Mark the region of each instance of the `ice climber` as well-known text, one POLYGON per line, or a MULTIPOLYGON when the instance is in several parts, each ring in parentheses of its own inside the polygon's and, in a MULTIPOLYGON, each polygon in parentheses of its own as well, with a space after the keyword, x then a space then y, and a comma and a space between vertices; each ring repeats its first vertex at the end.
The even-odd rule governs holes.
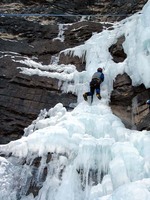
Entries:
POLYGON ((93 96, 96 89, 96 95, 98 99, 101 99, 100 90, 100 84, 104 81, 104 77, 103 70, 102 68, 98 68, 97 70, 98 71, 94 73, 92 77, 92 79, 90 83, 90 92, 87 92, 83 94, 83 97, 86 102, 88 99, 88 98, 86 97, 91 96, 91 103, 93 100, 93 96))

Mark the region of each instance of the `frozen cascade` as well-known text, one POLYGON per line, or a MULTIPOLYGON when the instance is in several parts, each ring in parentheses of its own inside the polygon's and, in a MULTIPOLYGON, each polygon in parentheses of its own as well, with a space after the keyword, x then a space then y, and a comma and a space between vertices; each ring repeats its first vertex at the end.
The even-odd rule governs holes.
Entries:
POLYGON ((140 138, 137 138, 138 131, 133 131, 126 129, 119 119, 111 113, 110 107, 102 103, 96 103, 91 106, 86 102, 82 102, 71 112, 66 111, 62 104, 58 104, 53 108, 48 111, 44 110, 34 122, 25 130, 27 136, 15 141, 9 143, 9 144, 0 146, 1 153, 7 154, 7 160, 1 157, 1 174, 3 178, 1 182, 2 199, 10 199, 15 200, 19 199, 26 200, 47 200, 51 199, 58 200, 68 199, 79 200, 90 200, 107 197, 108 200, 112 198, 111 194, 118 195, 112 192, 119 188, 121 194, 123 185, 129 189, 126 185, 132 184, 133 190, 135 185, 141 184, 140 179, 143 184, 140 190, 146 195, 145 200, 148 199, 150 184, 149 172, 150 168, 150 158, 148 154, 150 149, 149 145, 150 139, 145 131, 140 138), (101 129, 100 123, 103 118, 108 120, 103 120, 103 125, 101 129), (100 124, 97 128, 93 128, 96 124, 100 124), (120 138, 120 130, 122 133, 120 138), (34 197, 30 192, 34 193, 34 197))
POLYGON ((58 28, 59 26, 59 32, 57 37, 53 39, 56 40, 61 40, 59 41, 63 42, 65 38, 64 35, 64 31, 68 29, 68 27, 72 24, 59 24, 58 28))
MULTIPOLYGON (((84 44, 80 46, 65 50, 64 53, 70 53, 77 55, 81 58, 84 56, 86 60, 86 71, 77 72, 75 65, 58 65, 57 59, 54 59, 50 65, 43 65, 28 58, 22 61, 16 61, 27 65, 27 67, 20 67, 21 72, 31 76, 35 74, 41 76, 45 76, 58 79, 63 82, 62 87, 62 91, 75 93, 78 97, 77 103, 74 109, 69 112, 59 103, 49 110, 42 110, 38 117, 24 131, 24 136, 20 139, 11 142, 5 145, 0 145, 0 200, 101 200, 150 200, 150 131, 140 131, 126 129, 120 119, 113 114, 109 106, 110 96, 113 86, 113 81, 117 75, 126 72, 131 78, 134 85, 138 85, 142 83, 148 88, 150 87, 150 82, 149 78, 150 70, 149 66, 150 58, 148 53, 150 37, 149 39, 150 26, 149 22, 150 14, 150 0, 142 10, 142 15, 136 14, 130 18, 114 25, 114 30, 105 30, 101 33, 95 34, 84 44), (91 75, 99 67, 103 67, 106 79, 101 86, 101 94, 102 98, 100 101, 94 97, 94 101, 91 106, 90 102, 84 102, 82 96, 83 92, 89 90, 88 85, 91 75), (127 59, 121 63, 114 63, 109 53, 108 49, 121 35, 125 35, 124 49, 127 55, 127 59), (135 56, 132 55, 135 51, 135 56), (141 72, 141 65, 143 71, 141 72)), ((132 105, 135 106, 135 101, 132 105)))

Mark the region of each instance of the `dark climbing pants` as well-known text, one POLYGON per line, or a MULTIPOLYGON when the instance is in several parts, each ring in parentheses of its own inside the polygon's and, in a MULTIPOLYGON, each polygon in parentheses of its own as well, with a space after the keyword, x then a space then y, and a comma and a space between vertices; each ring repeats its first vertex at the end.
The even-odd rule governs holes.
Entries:
POLYGON ((92 79, 92 81, 90 83, 90 92, 85 93, 88 95, 86 96, 93 96, 96 89, 96 94, 99 94, 100 96, 100 81, 97 81, 97 79, 92 79))

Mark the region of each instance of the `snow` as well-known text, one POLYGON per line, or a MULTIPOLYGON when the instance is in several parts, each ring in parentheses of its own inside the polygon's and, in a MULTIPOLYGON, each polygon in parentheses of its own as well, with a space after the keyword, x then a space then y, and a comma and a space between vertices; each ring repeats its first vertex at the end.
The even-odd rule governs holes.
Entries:
MULTIPOLYGON (((86 70, 82 72, 78 72, 75 65, 58 65, 58 57, 48 65, 43 65, 27 58, 21 61, 16 61, 24 64, 28 67, 20 67, 21 72, 31 76, 35 74, 59 79, 61 83, 59 88, 64 92, 70 92, 75 93, 78 97, 76 107, 71 111, 67 111, 65 107, 60 103, 48 110, 42 110, 37 118, 24 131, 24 136, 20 139, 11 142, 5 145, 0 145, 0 152, 9 156, 5 158, 0 157, 0 200, 6 199, 15 200, 19 199, 24 200, 130 200, 150 200, 150 131, 139 131, 126 129, 120 119, 113 114, 108 104, 110 100, 110 94, 113 88, 113 81, 117 75, 126 72, 131 78, 134 85, 144 84, 146 88, 150 88, 150 81, 149 77, 150 71, 150 25, 149 21, 150 13, 150 1, 148 1, 140 14, 138 13, 118 23, 114 24, 114 30, 104 30, 103 32, 95 34, 82 45, 63 51, 64 54, 76 55, 86 60, 86 70), (94 101, 92 105, 88 102, 83 101, 82 94, 89 89, 89 82, 92 75, 98 67, 102 67, 105 75, 105 80, 102 84, 101 89, 101 94, 102 98, 100 101, 94 97, 94 101), (111 45, 115 43, 119 37, 125 35, 125 41, 123 44, 127 57, 123 63, 114 63, 108 49, 111 45), (28 190, 31 183, 41 188, 36 198, 31 194, 25 195, 28 190), (33 165, 35 158, 40 158, 39 167, 33 165), (45 180, 43 180, 43 175, 44 169, 47 169, 45 180), (31 181, 33 175, 34 182, 31 181), (46 161, 50 158, 50 162, 46 161)), ((63 31, 65 26, 60 25, 60 40, 64 40, 63 31)))

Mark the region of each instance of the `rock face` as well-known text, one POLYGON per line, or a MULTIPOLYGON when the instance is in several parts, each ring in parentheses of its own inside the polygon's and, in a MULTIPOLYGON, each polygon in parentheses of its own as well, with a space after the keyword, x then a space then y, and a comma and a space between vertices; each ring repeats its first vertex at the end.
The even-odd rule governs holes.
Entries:
POLYGON ((115 114, 120 118, 127 128, 141 130, 147 129, 145 130, 150 130, 149 120, 150 120, 149 112, 149 108, 146 104, 146 100, 150 98, 150 89, 147 89, 142 85, 135 87, 132 86, 132 82, 130 78, 127 74, 122 74, 124 75, 118 75, 114 83, 114 89, 111 96, 111 101, 110 105, 114 114, 115 114))
POLYGON ((9 55, 1 58, 1 64, 0 69, 1 67, 0 88, 0 102, 1 130, 1 134, 3 137, 7 135, 12 138, 19 137, 15 135, 17 132, 21 136, 23 132, 23 128, 30 124, 32 120, 36 118, 40 111, 40 110, 45 108, 48 109, 52 107, 56 104, 60 102, 64 104, 64 106, 68 107, 70 103, 76 101, 76 96, 69 94, 62 94, 58 87, 58 80, 54 79, 50 79, 45 77, 34 76, 30 77, 26 75, 21 74, 17 68, 18 64, 12 61, 12 56, 14 57, 14 55, 9 55))
MULTIPOLYGON (((76 96, 72 94, 66 94, 62 93, 58 86, 58 80, 50 78, 35 76, 28 76, 20 73, 19 67, 26 66, 18 61, 28 58, 27 57, 43 64, 49 64, 52 58, 64 49, 82 44, 92 36, 93 32, 101 32, 106 25, 90 21, 77 22, 64 29, 65 40, 57 39, 59 31, 59 27, 56 22, 61 22, 78 21, 78 17, 69 18, 67 17, 51 17, 45 16, 41 17, 33 16, 24 17, 14 16, 1 17, 0 24, 0 107, 0 143, 7 143, 22 136, 24 128, 28 126, 37 116, 42 108, 48 109, 60 102, 67 108, 69 107, 70 103, 76 103, 76 96)), ((111 106, 114 113, 119 116, 128 128, 133 128, 136 126, 138 130, 150 129, 149 120, 149 110, 145 103, 145 99, 149 98, 150 91, 145 89, 142 85, 137 88, 134 88, 130 79, 127 74, 117 76, 114 85, 114 90, 111 97, 111 106), (122 111, 120 114, 120 108, 122 111)), ((62 1, 48 1, 24 1, 13 3, 13 1, 3 1, 0 4, 1 13, 10 14, 17 13, 48 13, 50 12, 58 14, 63 11, 62 1)), ((94 13, 99 7, 99 12, 103 10, 104 13, 109 12, 110 6, 113 5, 114 12, 117 12, 114 5, 118 6, 118 2, 112 2, 109 5, 106 0, 100 1, 88 1, 83 6, 79 5, 82 1, 73 1, 72 4, 67 4, 68 0, 64 1, 64 5, 69 6, 67 12, 74 12, 83 13, 88 10, 90 13, 94 13), (72 7, 74 2, 75 7, 72 7)), ((123 37, 118 39, 118 42, 109 49, 113 57, 114 62, 122 62, 126 57, 122 47, 123 37)), ((61 54, 59 62, 65 64, 72 64, 76 65, 78 71, 83 71, 85 68, 85 62, 77 57, 68 56, 61 54)), ((139 1, 139 3, 132 12, 136 11, 146 2, 139 1)), ((97 18, 97 22, 101 19, 97 18)), ((110 26, 108 23, 106 27, 110 26)))
MULTIPOLYGON (((41 109, 49 109, 54 106, 60 101, 67 109, 70 103, 76 103, 76 96, 72 94, 68 94, 62 93, 58 86, 58 80, 50 78, 35 76, 28 76, 20 73, 19 67, 26 66, 18 61, 28 58, 44 64, 49 64, 52 56, 56 55, 61 51, 69 47, 72 47, 84 43, 84 41, 90 38, 93 32, 97 32, 104 28, 98 23, 80 22, 72 25, 64 33, 66 38, 64 42, 59 39, 55 39, 58 35, 59 27, 55 24, 42 25, 37 22, 31 22, 23 18, 13 18, 3 17, 0 22, 2 29, 0 41, 1 50, 0 55, 0 114, 1 118, 0 131, 1 129, 0 135, 1 143, 6 143, 17 138, 22 136, 24 128, 28 126, 38 115, 41 109), (76 32, 72 30, 77 30, 76 32)), ((77 57, 68 58, 62 54, 60 58, 60 63, 69 64, 76 64, 78 72, 85 69, 85 63, 83 62, 77 57)))
MULTIPOLYGON (((146 103, 146 99, 150 99, 150 89, 147 89, 142 85, 135 87, 132 86, 132 81, 129 76, 125 73, 122 75, 118 75, 115 80, 114 83, 113 87, 114 89, 111 95, 111 101, 110 105, 114 114, 115 114, 120 118, 127 128, 141 130, 147 129, 145 130, 150 130, 149 119, 150 121, 150 112, 149 108, 146 103)), ((112 45, 109 49, 110 52, 113 57, 114 62, 118 63, 123 61, 126 57, 126 55, 123 50, 122 44, 124 40, 124 37, 120 37, 122 38, 119 38, 116 44, 112 45)))
MULTIPOLYGON (((114 14, 119 15, 123 15, 117 17, 118 20, 129 15, 134 13, 140 10, 147 1, 148 0, 109 0, 111 1, 105 0, 71 0, 73 1, 65 0, 27 0, 29 1, 23 0, 11 0, 1 0, 1 4, 0 2, 2 13, 19 13, 24 14, 28 13, 53 14, 65 14, 63 13, 70 14, 82 14, 89 15, 94 14, 92 15, 99 14, 103 15, 107 14, 111 15, 114 14)), ((108 17, 108 16, 103 18, 104 19, 111 20, 109 19, 113 17, 108 17)), ((102 19, 102 15, 101 18, 102 19)))

